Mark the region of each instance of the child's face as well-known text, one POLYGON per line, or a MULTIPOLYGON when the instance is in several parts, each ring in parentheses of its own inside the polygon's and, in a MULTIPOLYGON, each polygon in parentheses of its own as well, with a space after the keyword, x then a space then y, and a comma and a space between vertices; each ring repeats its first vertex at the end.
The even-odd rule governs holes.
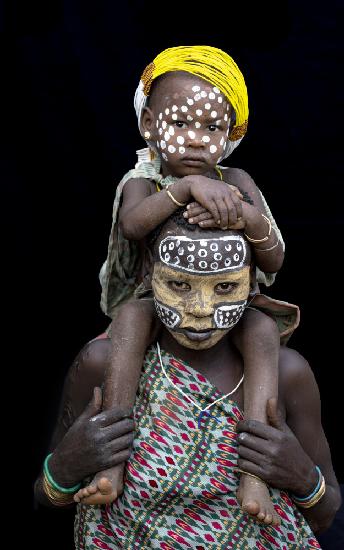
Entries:
POLYGON ((166 76, 162 81, 158 82, 151 99, 150 106, 152 115, 151 126, 151 139, 154 143, 161 157, 163 167, 166 173, 181 177, 187 175, 207 173, 215 167, 225 150, 229 132, 232 110, 231 106, 222 93, 215 87, 200 78, 181 72, 174 72, 166 76))

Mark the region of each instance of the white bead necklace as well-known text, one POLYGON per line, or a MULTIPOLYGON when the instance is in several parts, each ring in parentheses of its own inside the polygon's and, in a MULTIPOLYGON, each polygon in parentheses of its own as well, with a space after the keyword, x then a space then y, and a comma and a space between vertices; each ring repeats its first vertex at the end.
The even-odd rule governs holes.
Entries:
MULTIPOLYGON (((161 368, 162 368, 164 374, 169 381, 171 385, 175 387, 186 399, 188 401, 192 403, 195 407, 199 409, 200 412, 198 420, 198 428, 200 428, 200 424, 202 417, 211 407, 217 403, 233 394, 240 386, 244 379, 244 373, 238 383, 232 391, 214 401, 205 407, 204 409, 182 390, 173 382, 166 372, 163 363, 159 344, 157 341, 156 346, 161 368)), ((189 405, 187 401, 188 407, 189 405)))

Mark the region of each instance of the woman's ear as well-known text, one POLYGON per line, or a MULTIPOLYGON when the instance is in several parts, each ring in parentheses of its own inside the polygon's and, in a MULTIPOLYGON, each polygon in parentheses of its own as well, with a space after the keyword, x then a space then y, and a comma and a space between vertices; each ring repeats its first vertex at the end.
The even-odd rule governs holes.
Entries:
POLYGON ((143 255, 142 268, 142 282, 144 286, 147 290, 151 288, 151 284, 154 266, 154 261, 152 252, 150 248, 146 248, 143 255))
POLYGON ((142 114, 141 121, 141 133, 144 138, 147 141, 155 138, 151 136, 153 134, 155 129, 154 126, 154 116, 152 111, 149 107, 145 107, 142 114))
POLYGON ((256 276, 256 266, 252 263, 251 262, 250 271, 250 287, 249 298, 253 298, 254 296, 260 292, 259 289, 256 276))

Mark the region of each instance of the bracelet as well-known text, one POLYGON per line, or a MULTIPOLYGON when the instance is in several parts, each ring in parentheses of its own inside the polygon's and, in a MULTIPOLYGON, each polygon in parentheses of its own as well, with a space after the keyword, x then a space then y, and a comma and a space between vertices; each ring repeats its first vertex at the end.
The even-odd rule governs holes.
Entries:
POLYGON ((253 248, 259 252, 271 251, 272 250, 276 248, 280 243, 280 241, 278 237, 277 238, 277 242, 272 246, 271 247, 262 249, 254 247, 253 248))
POLYGON ((43 489, 45 494, 51 503, 52 503, 56 506, 65 506, 74 503, 74 495, 70 494, 63 493, 53 488, 50 484, 44 472, 43 474, 43 489))
POLYGON ((174 204, 180 207, 182 207, 186 206, 187 203, 181 203, 175 199, 171 192, 167 189, 166 188, 166 192, 167 194, 173 202, 174 204))
POLYGON ((319 467, 315 466, 318 475, 318 479, 315 487, 312 492, 308 495, 304 497, 299 497, 295 495, 291 495, 292 500, 300 507, 305 508, 309 508, 315 505, 323 496, 326 490, 325 478, 324 478, 319 467))
POLYGON ((247 240, 252 243, 261 243, 267 241, 271 233, 272 227, 272 226, 271 222, 269 218, 263 214, 261 214, 262 216, 268 224, 268 233, 264 238, 260 239, 256 239, 250 238, 245 232, 244 234, 247 240))
POLYGON ((255 475, 241 469, 237 468, 236 471, 249 476, 256 479, 260 481, 260 482, 265 484, 265 482, 259 477, 255 475))
POLYGON ((72 487, 66 488, 62 487, 55 482, 52 477, 49 470, 48 465, 49 460, 53 453, 49 453, 44 462, 43 472, 49 483, 52 488, 61 493, 65 493, 68 494, 75 493, 81 486, 81 482, 76 485, 72 487))

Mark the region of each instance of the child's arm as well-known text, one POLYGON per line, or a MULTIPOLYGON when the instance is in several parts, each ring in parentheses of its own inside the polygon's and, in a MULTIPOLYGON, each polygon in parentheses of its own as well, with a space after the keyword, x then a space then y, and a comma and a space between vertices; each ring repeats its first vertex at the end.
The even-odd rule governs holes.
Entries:
POLYGON ((185 204, 193 199, 197 201, 212 214, 217 223, 217 227, 226 227, 230 223, 235 223, 242 214, 241 202, 234 191, 227 184, 202 176, 189 176, 181 178, 168 189, 164 189, 160 192, 155 192, 154 185, 146 179, 131 179, 125 185, 123 191, 123 200, 119 215, 119 221, 124 237, 130 240, 141 240, 180 207, 177 203, 185 204), (173 198, 168 193, 172 194, 173 198))
MULTIPOLYGON (((244 229, 246 234, 252 239, 259 240, 269 237, 261 243, 252 243, 252 248, 255 258, 256 265, 265 273, 276 273, 281 268, 284 258, 284 253, 283 246, 273 228, 268 236, 269 224, 262 216, 262 214, 267 215, 260 192, 252 179, 247 173, 242 170, 229 168, 223 171, 224 178, 227 182, 235 185, 244 195, 244 201, 248 197, 252 203, 242 202, 243 220, 229 227, 236 229, 244 229)), ((188 211, 186 215, 190 223, 198 223, 202 228, 213 227, 218 227, 211 213, 196 203, 191 203, 188 207, 188 211)))

